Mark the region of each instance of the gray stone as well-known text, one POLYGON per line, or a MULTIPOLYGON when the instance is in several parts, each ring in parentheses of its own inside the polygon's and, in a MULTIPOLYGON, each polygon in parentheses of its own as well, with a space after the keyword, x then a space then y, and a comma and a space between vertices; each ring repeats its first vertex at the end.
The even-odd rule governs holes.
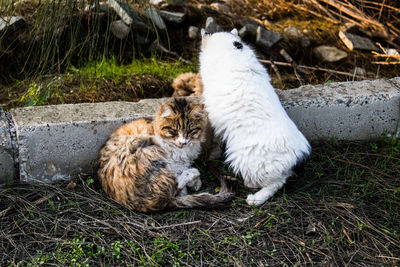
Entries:
POLYGON ((106 0, 106 4, 116 12, 126 25, 130 25, 135 21, 141 21, 140 17, 134 9, 126 3, 123 3, 119 1, 115 0, 106 0))
POLYGON ((118 20, 111 23, 110 29, 114 36, 115 36, 120 39, 124 39, 125 38, 129 35, 130 29, 131 28, 122 21, 124 20, 118 20))
POLYGON ((238 32, 239 36, 243 39, 247 38, 250 39, 255 40, 257 35, 257 30, 258 26, 253 24, 245 24, 238 32))
POLYGON ((359 76, 365 77, 366 75, 366 70, 363 68, 359 67, 355 67, 354 70, 354 75, 359 76))
POLYGON ((212 3, 210 6, 220 12, 220 13, 229 14, 231 13, 230 9, 227 5, 220 3, 212 3))
POLYGON ((268 50, 269 49, 275 44, 281 40, 282 39, 281 35, 278 34, 274 32, 267 30, 261 26, 258 26, 257 29, 256 44, 268 50))
POLYGON ((179 12, 173 12, 161 10, 160 9, 159 13, 162 18, 168 21, 177 23, 181 23, 185 18, 185 13, 179 12))
POLYGON ((285 27, 284 31, 287 37, 300 43, 303 48, 304 48, 308 47, 311 43, 308 37, 304 35, 301 31, 296 28, 292 26, 290 26, 286 28, 285 27))
POLYGON ((156 26, 158 28, 165 31, 166 27, 165 23, 163 19, 160 15, 157 9, 153 8, 147 8, 144 14, 147 18, 149 18, 156 26))
POLYGON ((165 2, 162 0, 149 0, 149 3, 153 5, 159 5, 165 2))
POLYGON ((0 106, 0 185, 8 183, 12 181, 15 175, 14 164, 14 154, 11 137, 10 130, 10 126, 6 117, 5 113, 0 106))
POLYGON ((95 12, 105 13, 109 12, 108 6, 100 2, 99 3, 89 4, 86 5, 84 9, 84 12, 90 12, 88 11, 95 12))
POLYGON ((358 26, 353 23, 349 22, 345 23, 344 25, 340 27, 341 31, 349 33, 356 34, 360 32, 360 30, 358 26))
POLYGON ((349 50, 354 50, 375 51, 379 51, 379 50, 375 44, 369 39, 368 38, 353 34, 347 32, 339 31, 339 36, 340 38, 349 50))
POLYGON ((322 61, 327 62, 336 62, 347 57, 347 53, 337 48, 332 46, 327 46, 324 45, 316 47, 313 50, 314 52, 322 61))
POLYGON ((302 86, 298 88, 284 91, 280 90, 277 91, 284 106, 289 115, 309 140, 316 140, 327 139, 334 137, 340 140, 361 140, 380 139, 386 133, 395 133, 398 129, 400 118, 400 113, 399 109, 400 103, 400 78, 396 78, 388 81, 380 79, 381 80, 353 82, 344 82, 313 86, 311 85, 302 86))
POLYGON ((199 28, 195 26, 190 26, 188 30, 188 37, 191 39, 196 39, 198 36, 199 32, 199 28))
POLYGON ((1 35, 5 34, 3 33, 9 31, 14 31, 25 24, 25 23, 24 19, 18 16, 9 16, 7 17, 1 17, 0 20, 0 35, 1 35))
POLYGON ((212 33, 219 32, 223 31, 223 28, 217 23, 215 21, 213 17, 208 17, 206 21, 205 28, 207 32, 212 33))

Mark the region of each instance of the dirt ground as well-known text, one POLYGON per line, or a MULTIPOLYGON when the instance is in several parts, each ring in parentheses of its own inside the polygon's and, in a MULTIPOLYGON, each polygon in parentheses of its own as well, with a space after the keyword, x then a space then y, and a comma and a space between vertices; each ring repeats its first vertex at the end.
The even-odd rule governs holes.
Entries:
MULTIPOLYGON (((183 210, 144 214, 128 210, 106 198, 96 178, 82 174, 71 182, 62 182, 51 185, 15 185, 0 189, 0 265, 7 266, 69 265, 74 266, 312 266, 398 266, 400 262, 400 181, 398 177, 400 170, 400 142, 393 140, 364 143, 332 142, 313 144, 313 154, 298 177, 291 179, 275 196, 260 207, 250 207, 244 202, 249 190, 245 189, 241 181, 230 181, 236 196, 231 208, 220 210, 183 210)), ((218 185, 217 180, 209 171, 209 162, 198 161, 195 166, 201 170, 203 182, 202 191, 213 192, 218 185)), ((231 175, 231 171, 220 162, 216 161, 220 175, 231 175)))

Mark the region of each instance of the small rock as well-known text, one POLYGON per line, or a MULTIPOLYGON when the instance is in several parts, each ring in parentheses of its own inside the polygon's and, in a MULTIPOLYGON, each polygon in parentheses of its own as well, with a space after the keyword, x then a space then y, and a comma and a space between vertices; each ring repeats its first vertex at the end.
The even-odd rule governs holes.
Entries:
POLYGON ((188 30, 188 37, 191 39, 196 39, 198 35, 199 31, 199 28, 195 26, 190 26, 188 30))
POLYGON ((378 49, 373 42, 369 39, 368 38, 353 34, 341 31, 339 33, 340 40, 341 39, 349 50, 354 50, 375 51, 379 51, 378 49))
POLYGON ((0 20, 0 32, 2 36, 5 30, 6 31, 10 31, 8 30, 14 31, 18 28, 24 25, 25 23, 24 19, 18 16, 9 16, 7 17, 1 17, 0 20))
POLYGON ((134 21, 135 20, 140 20, 140 18, 138 14, 127 4, 126 3, 122 3, 116 0, 107 0, 106 3, 109 7, 113 9, 123 21, 126 25, 131 25, 134 21))
POLYGON ((214 18, 210 17, 208 17, 206 21, 205 28, 207 32, 212 33, 219 32, 223 31, 223 29, 220 25, 215 22, 214 18))
POLYGON ((162 11, 159 11, 160 16, 164 19, 171 22, 180 23, 184 20, 185 16, 185 13, 177 12, 172 12, 166 11, 160 10, 162 11))
POLYGON ((149 3, 153 5, 159 5, 163 3, 165 1, 161 0, 149 0, 149 3))
POLYGON ((282 39, 281 35, 278 34, 274 32, 267 30, 264 28, 260 26, 258 26, 257 29, 256 44, 261 46, 267 49, 270 49, 271 47, 282 39))
POLYGON ((311 43, 308 37, 304 35, 301 31, 296 28, 292 26, 286 27, 284 31, 288 38, 294 40, 298 41, 301 45, 304 48, 308 47, 311 43))
POLYGON ((347 57, 347 53, 335 47, 331 46, 328 46, 322 45, 314 48, 314 52, 322 61, 329 62, 336 62, 347 57))
POLYGON ((349 22, 347 22, 346 24, 345 22, 345 26, 344 24, 340 29, 344 32, 355 34, 359 33, 360 31, 358 27, 358 26, 353 23, 349 22))
POLYGON ((238 33, 239 35, 242 39, 246 39, 255 40, 257 35, 257 26, 253 24, 246 24, 240 29, 238 33))
POLYGON ((154 33, 154 28, 145 23, 141 21, 135 20, 132 26, 135 30, 135 32, 138 32, 144 35, 148 35, 150 33, 154 33))
POLYGON ((165 31, 166 27, 165 23, 163 19, 159 14, 158 11, 154 8, 147 8, 144 14, 144 15, 152 21, 156 26, 158 28, 165 31))
POLYGON ((285 35, 286 34, 289 38, 296 39, 300 39, 303 35, 303 33, 295 27, 291 26, 284 28, 285 35))
POLYGON ((220 12, 220 13, 229 14, 231 13, 230 9, 227 5, 219 3, 212 3, 210 6, 220 12))
POLYGON ((103 13, 107 13, 109 10, 107 6, 104 2, 100 2, 92 4, 87 4, 84 9, 84 12, 90 12, 88 11, 103 13))
POLYGON ((123 39, 127 37, 130 31, 130 27, 123 22, 123 20, 118 20, 111 23, 110 29, 111 31, 114 35, 115 36, 120 39, 123 39))
POLYGON ((354 75, 359 76, 365 77, 366 76, 366 72, 364 68, 359 67, 355 67, 354 70, 354 75))

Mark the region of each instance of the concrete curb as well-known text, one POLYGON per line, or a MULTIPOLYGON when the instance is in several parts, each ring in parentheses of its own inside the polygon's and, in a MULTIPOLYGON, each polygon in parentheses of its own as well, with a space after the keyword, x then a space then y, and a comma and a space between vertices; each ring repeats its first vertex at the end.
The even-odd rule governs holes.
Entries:
POLYGON ((11 182, 15 175, 14 158, 14 153, 12 145, 11 136, 11 132, 10 125, 5 113, 0 106, 0 184, 5 183, 11 182))
MULTIPOLYGON (((48 182, 59 179, 67 179, 82 173, 93 174, 96 170, 96 163, 99 151, 111 133, 122 124, 137 118, 152 117, 164 99, 147 99, 136 103, 118 102, 31 107, 12 109, 9 114, 13 120, 7 120, 5 113, 0 111, 0 171, 3 178, 0 183, 9 181, 11 177, 16 177, 25 182, 29 182, 37 180, 48 182), (15 127, 15 137, 13 133, 13 123, 15 127), (13 163, 18 163, 16 168, 13 163)), ((383 133, 398 133, 400 117, 400 77, 389 80, 382 80, 335 83, 313 86, 303 86, 299 88, 285 91, 278 91, 279 96, 288 113, 309 140, 333 138, 352 140, 380 139, 383 133)))

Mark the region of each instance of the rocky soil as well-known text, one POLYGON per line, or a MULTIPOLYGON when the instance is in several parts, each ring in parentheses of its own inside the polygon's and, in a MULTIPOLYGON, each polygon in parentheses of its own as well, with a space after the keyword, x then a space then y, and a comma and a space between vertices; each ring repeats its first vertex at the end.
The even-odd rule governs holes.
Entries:
MULTIPOLYGON (((158 60, 173 63, 177 61, 196 67, 200 38, 200 29, 204 28, 210 32, 225 31, 237 28, 242 38, 255 48, 261 61, 266 65, 276 88, 287 89, 310 83, 315 84, 336 81, 371 79, 398 76, 400 68, 399 41, 400 9, 397 1, 388 1, 383 4, 360 1, 343 2, 339 1, 334 5, 329 0, 311 1, 260 1, 242 0, 208 1, 151 0, 147 2, 122 2, 115 0, 101 2, 71 1, 51 6, 31 1, 19 1, 11 7, 5 6, 7 15, 0 18, 0 91, 0 103, 7 108, 25 104, 21 100, 34 80, 48 81, 47 77, 62 76, 69 72, 71 66, 78 66, 99 58, 116 58, 120 64, 127 64, 134 58, 149 57, 156 54, 158 60)), ((79 90, 83 82, 86 88, 91 87, 77 78, 72 78, 72 82, 64 84, 57 93, 65 97, 50 97, 49 104, 122 100, 133 101, 142 97, 168 96, 171 92, 170 79, 155 78, 156 82, 145 75, 121 79, 129 81, 134 93, 130 94, 123 90, 127 83, 114 83, 107 80, 101 84, 97 81, 96 90, 79 90), (153 88, 155 83, 160 87, 159 94, 150 94, 138 96, 137 91, 153 88), (134 86, 140 78, 144 77, 139 86, 134 86)))

